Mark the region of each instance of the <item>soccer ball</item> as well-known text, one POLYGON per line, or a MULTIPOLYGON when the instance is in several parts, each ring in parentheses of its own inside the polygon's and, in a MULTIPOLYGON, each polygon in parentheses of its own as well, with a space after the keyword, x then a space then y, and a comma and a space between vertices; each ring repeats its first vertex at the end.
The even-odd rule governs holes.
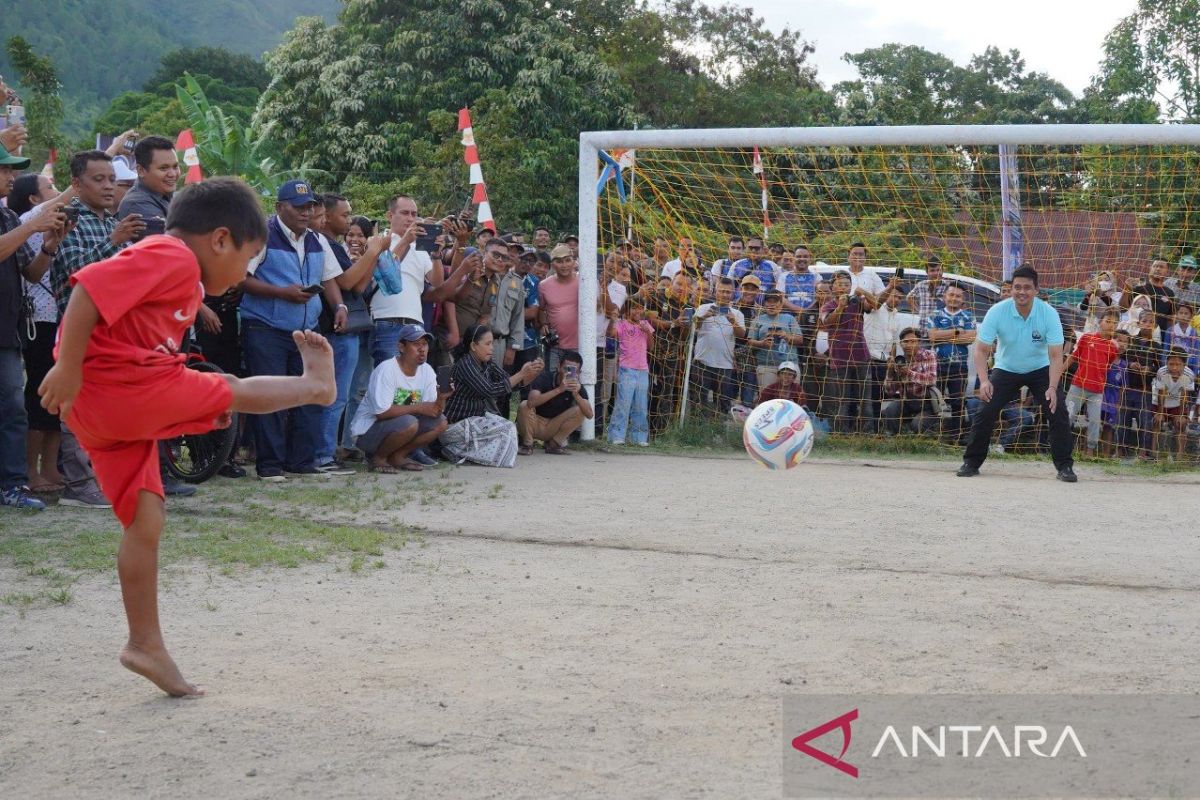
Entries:
POLYGON ((786 399, 774 399, 761 404, 752 411, 746 420, 743 430, 744 445, 751 458, 769 469, 791 469, 801 462, 811 451, 814 439, 814 428, 811 420, 804 408, 786 399))

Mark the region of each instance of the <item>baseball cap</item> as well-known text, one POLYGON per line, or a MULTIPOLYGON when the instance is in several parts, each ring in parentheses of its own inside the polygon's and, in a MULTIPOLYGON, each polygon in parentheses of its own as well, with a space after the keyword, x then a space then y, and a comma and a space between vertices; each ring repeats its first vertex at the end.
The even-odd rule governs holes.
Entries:
POLYGON ((113 158, 112 162, 115 173, 115 179, 117 182, 128 181, 137 181, 137 174, 131 167, 124 156, 118 156, 113 158))
POLYGON ((771 300, 783 300, 783 293, 774 289, 764 293, 763 298, 764 303, 771 300))
POLYGON ((572 258, 573 254, 569 246, 565 244, 559 244, 553 248, 550 254, 552 260, 567 258, 572 258))
POLYGON ((524 246, 523 251, 520 257, 523 260, 527 259, 532 261, 537 259, 537 254, 538 252, 536 248, 531 246, 524 246))
POLYGON ((408 324, 401 327, 399 331, 399 340, 403 342, 412 342, 425 338, 430 341, 434 340, 432 334, 426 332, 422 326, 414 324, 408 324))
POLYGON ((753 285, 761 289, 762 285, 761 281, 755 274, 747 274, 741 281, 740 285, 742 286, 753 285))
POLYGON ((562 243, 573 241, 577 243, 579 242, 578 236, 574 234, 568 234, 563 236, 561 240, 562 243))
POLYGON ((1192 255, 1185 255, 1179 259, 1178 265, 1180 268, 1193 269, 1197 269, 1197 261, 1192 255))
POLYGON ((292 180, 281 185, 277 194, 277 202, 287 202, 294 206, 300 206, 316 204, 315 195, 308 183, 302 180, 292 180))
POLYGON ((799 371, 796 363, 791 361, 785 361, 780 364, 777 369, 777 373, 786 370, 790 370, 793 374, 798 375, 799 371))
POLYGON ((29 158, 13 155, 2 145, 0 145, 0 166, 9 166, 21 170, 28 168, 31 162, 29 158))

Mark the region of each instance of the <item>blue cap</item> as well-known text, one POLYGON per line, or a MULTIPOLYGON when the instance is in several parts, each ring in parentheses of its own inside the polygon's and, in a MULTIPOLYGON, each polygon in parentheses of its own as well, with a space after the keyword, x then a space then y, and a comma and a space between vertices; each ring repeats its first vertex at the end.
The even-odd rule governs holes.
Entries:
POLYGON ((414 324, 408 324, 401 327, 399 331, 399 340, 402 342, 413 342, 425 338, 432 342, 433 338, 432 334, 426 332, 422 326, 414 324))
POLYGON ((287 202, 294 206, 303 206, 317 203, 314 193, 308 183, 302 180, 292 180, 281 185, 277 194, 277 202, 287 202))

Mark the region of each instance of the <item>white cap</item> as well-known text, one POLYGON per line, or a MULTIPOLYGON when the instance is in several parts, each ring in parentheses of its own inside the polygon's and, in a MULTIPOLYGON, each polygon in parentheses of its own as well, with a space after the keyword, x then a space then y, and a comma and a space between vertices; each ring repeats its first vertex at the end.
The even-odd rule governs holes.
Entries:
POLYGON ((795 362, 785 361, 778 366, 777 373, 788 369, 798 376, 799 372, 798 366, 795 362))
POLYGON ((137 172, 132 169, 124 156, 117 156, 112 159, 115 175, 116 182, 127 181, 137 181, 137 172))

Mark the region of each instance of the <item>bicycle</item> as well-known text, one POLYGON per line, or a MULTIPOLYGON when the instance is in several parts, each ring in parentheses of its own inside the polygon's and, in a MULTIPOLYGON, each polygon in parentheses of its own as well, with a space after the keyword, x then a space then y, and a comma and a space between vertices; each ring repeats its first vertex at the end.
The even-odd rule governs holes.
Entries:
MULTIPOLYGON (((228 460, 237 442, 240 416, 234 411, 230 426, 201 434, 188 434, 164 441, 164 460, 167 471, 177 479, 194 484, 202 483, 212 478, 228 460)), ((223 374, 223 370, 207 360, 193 345, 185 353, 187 359, 186 366, 197 371, 223 374)))

